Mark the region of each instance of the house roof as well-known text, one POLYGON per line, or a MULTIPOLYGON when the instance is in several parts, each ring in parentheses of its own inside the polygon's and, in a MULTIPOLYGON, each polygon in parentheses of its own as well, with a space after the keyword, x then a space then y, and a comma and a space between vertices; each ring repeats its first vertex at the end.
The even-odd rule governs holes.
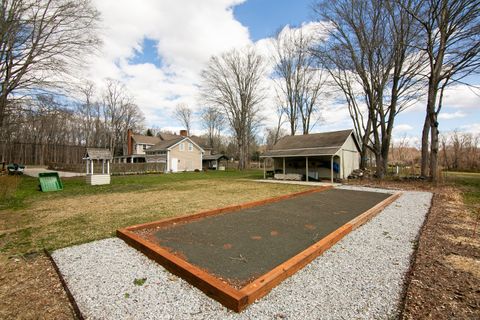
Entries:
POLYGON ((179 136, 175 134, 168 133, 162 132, 161 132, 157 135, 159 136, 161 140, 168 140, 177 139, 179 136))
MULTIPOLYGON (((349 136, 353 134, 353 129, 347 130, 328 132, 303 135, 287 136, 281 139, 273 146, 272 150, 267 151, 260 157, 275 157, 298 156, 310 156, 333 155, 341 148, 349 136)), ((356 145, 358 149, 358 144, 354 136, 353 137, 356 145)))
POLYGON ((177 136, 177 138, 163 141, 161 141, 157 143, 153 146, 146 150, 146 153, 149 153, 153 151, 162 151, 166 150, 170 147, 174 145, 184 139, 186 139, 186 137, 181 136, 177 136))
POLYGON ((84 159, 101 160, 111 160, 112 158, 112 154, 109 149, 97 148, 86 148, 86 153, 84 159))
POLYGON ((145 144, 149 144, 154 145, 160 141, 161 141, 161 138, 154 136, 149 136, 134 134, 136 135, 132 135, 132 137, 135 141, 136 143, 145 144))

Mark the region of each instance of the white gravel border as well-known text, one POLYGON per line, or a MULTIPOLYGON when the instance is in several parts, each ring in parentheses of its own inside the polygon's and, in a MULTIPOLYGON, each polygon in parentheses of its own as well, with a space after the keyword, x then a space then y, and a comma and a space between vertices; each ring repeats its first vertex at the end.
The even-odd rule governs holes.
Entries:
MULTIPOLYGON (((230 311, 183 280, 171 274, 159 265, 117 238, 106 239, 55 251, 52 255, 85 319, 382 319, 391 319, 397 316, 406 273, 409 267, 417 236, 430 206, 432 194, 427 192, 404 192, 402 196, 394 202, 368 223, 352 232, 334 246, 303 269, 277 286, 266 296, 250 306, 240 314, 230 311), (134 279, 147 278, 144 285, 134 285, 134 279)), ((392 193, 390 190, 347 186, 340 188, 392 193)))

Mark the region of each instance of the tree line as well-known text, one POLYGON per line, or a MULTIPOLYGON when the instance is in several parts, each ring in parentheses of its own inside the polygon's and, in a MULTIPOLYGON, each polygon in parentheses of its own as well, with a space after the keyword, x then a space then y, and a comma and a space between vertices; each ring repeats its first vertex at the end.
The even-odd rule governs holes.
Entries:
MULTIPOLYGON (((316 2, 313 7, 314 12, 321 24, 315 35, 303 33, 301 28, 289 33, 281 32, 276 36, 272 55, 274 64, 273 78, 276 84, 279 122, 277 128, 271 128, 267 133, 269 139, 275 142, 281 135, 282 117, 285 117, 291 135, 295 135, 300 124, 302 134, 308 134, 313 123, 317 120, 320 102, 326 93, 324 72, 328 74, 330 85, 335 90, 339 102, 346 104, 358 139, 361 144, 361 167, 366 165, 367 153, 373 153, 375 160, 377 177, 382 178, 387 171, 393 129, 397 115, 422 98, 426 98, 425 118, 422 136, 421 175, 436 180, 438 173, 439 141, 439 122, 438 115, 442 107, 444 89, 452 84, 461 82, 465 77, 478 72, 480 60, 480 2, 472 0, 338 0, 316 2)), ((260 119, 259 109, 264 98, 261 81, 263 69, 262 59, 252 47, 242 51, 234 50, 212 58, 203 74, 203 93, 207 102, 222 108, 237 139, 241 168, 247 157, 245 147, 260 119)))
MULTIPOLYGON (((284 28, 275 35, 268 56, 263 56, 252 46, 234 49, 212 57, 201 74, 201 94, 203 107, 199 115, 210 145, 219 144, 221 131, 231 133, 240 170, 247 167, 264 121, 264 116, 277 118, 275 127, 268 128, 265 134, 268 144, 274 144, 282 135, 308 134, 322 119, 322 107, 327 99, 334 99, 348 110, 357 137, 361 145, 361 166, 366 165, 367 154, 374 154, 377 177, 386 175, 395 120, 401 112, 422 99, 426 100, 421 149, 421 174, 437 180, 440 142, 439 115, 442 108, 444 91, 449 85, 462 83, 465 77, 478 72, 480 43, 479 38, 479 2, 474 0, 348 0, 314 2, 312 12, 319 23, 308 28, 284 28), (275 114, 265 115, 262 109, 272 87, 275 92, 275 114)), ((93 85, 85 82, 79 89, 66 85, 79 66, 83 65, 88 54, 100 45, 98 30, 99 15, 90 0, 4 0, 1 5, 0 88, 0 140, 21 139, 41 143, 65 143, 107 147, 120 155, 125 142, 126 128, 141 128, 143 116, 122 84, 108 79, 102 93, 96 94, 93 85), (81 96, 74 108, 65 101, 72 95, 81 96)), ((187 105, 179 105, 174 114, 190 132, 194 114, 187 105)))
POLYGON ((142 130, 144 122, 144 116, 129 94, 124 85, 117 81, 106 79, 104 90, 97 92, 93 83, 85 82, 78 90, 79 97, 74 100, 53 94, 39 93, 27 99, 16 100, 16 109, 22 112, 11 113, 8 118, 9 126, 3 128, 3 139, 1 143, 2 156, 10 159, 27 161, 33 164, 43 164, 47 162, 57 162, 57 159, 64 159, 56 154, 57 149, 50 146, 63 146, 62 152, 71 152, 77 154, 76 158, 70 157, 68 162, 78 162, 82 155, 78 153, 78 147, 82 146, 84 152, 85 147, 98 147, 111 149, 114 155, 122 155, 125 151, 127 130, 131 128, 135 130, 142 130), (33 156, 25 154, 26 150, 32 150, 33 156), (41 155, 34 150, 45 150, 41 155))

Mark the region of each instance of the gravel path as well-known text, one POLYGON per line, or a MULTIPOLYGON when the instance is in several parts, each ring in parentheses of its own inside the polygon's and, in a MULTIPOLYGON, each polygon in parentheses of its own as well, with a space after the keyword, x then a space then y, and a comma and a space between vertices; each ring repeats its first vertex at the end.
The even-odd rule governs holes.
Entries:
MULTIPOLYGON (((250 306, 240 315, 230 311, 181 279, 172 275, 157 264, 127 245, 122 240, 113 238, 58 250, 52 254, 72 293, 84 317, 89 319, 321 319, 391 319, 397 315, 404 281, 417 235, 430 206, 432 193, 420 192, 406 192, 371 221, 348 235, 333 247, 306 267, 276 287, 265 297, 250 306), (135 279, 147 278, 143 285, 134 284, 135 279)), ((355 187, 341 187, 347 189, 389 192, 385 190, 355 187)))
POLYGON ((59 171, 51 170, 44 168, 32 167, 34 168, 29 167, 25 167, 24 174, 32 177, 37 178, 39 173, 46 173, 57 172, 61 178, 75 177, 80 176, 85 176, 85 173, 68 172, 64 171, 59 171))

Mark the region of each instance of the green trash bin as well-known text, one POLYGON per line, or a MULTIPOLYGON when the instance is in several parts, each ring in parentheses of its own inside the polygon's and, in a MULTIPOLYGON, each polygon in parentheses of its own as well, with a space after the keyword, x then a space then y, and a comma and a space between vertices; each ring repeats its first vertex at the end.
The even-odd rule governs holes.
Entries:
POLYGON ((63 185, 57 172, 47 172, 43 173, 38 174, 40 186, 41 191, 44 192, 56 191, 63 190, 63 185))

